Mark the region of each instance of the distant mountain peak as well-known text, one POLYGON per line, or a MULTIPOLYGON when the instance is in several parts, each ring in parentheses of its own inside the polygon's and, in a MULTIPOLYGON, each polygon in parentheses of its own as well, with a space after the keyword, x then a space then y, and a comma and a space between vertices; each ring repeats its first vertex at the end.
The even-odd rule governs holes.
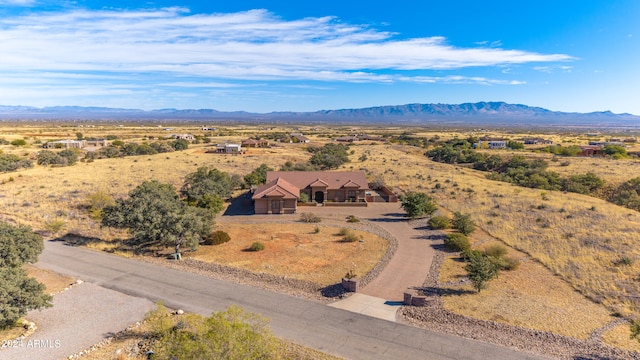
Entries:
POLYGON ((529 126, 604 127, 640 128, 640 117, 629 114, 615 114, 609 110, 589 113, 567 113, 519 104, 511 104, 499 101, 483 101, 483 102, 452 104, 438 103, 426 104, 416 103, 401 105, 391 105, 352 109, 323 110, 312 112, 291 112, 251 113, 242 111, 224 112, 212 109, 181 109, 169 108, 147 111, 143 110, 101 107, 55 106, 40 108, 25 106, 0 106, 0 119, 63 120, 89 120, 112 121, 130 120, 195 121, 211 121, 298 122, 346 122, 369 123, 401 123, 415 125, 462 125, 529 126))

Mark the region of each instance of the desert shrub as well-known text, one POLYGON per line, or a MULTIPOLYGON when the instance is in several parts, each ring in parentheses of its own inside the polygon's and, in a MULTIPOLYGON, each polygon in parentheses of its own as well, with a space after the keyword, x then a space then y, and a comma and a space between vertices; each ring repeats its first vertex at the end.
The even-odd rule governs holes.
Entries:
POLYGON ((467 251, 467 264, 465 268, 474 287, 478 292, 485 287, 487 282, 499 274, 499 267, 487 256, 481 252, 475 250, 467 251))
POLYGON ((328 143, 321 147, 308 147, 307 150, 313 154, 309 161, 311 165, 318 167, 323 170, 328 169, 335 169, 348 162, 349 162, 348 155, 348 146, 341 144, 328 143))
POLYGON ((33 165, 31 161, 12 154, 0 154, 0 172, 7 172, 14 171, 20 168, 31 168, 33 165))
POLYGON ((357 234, 355 234, 352 230, 344 228, 343 227, 340 231, 340 235, 342 235, 341 243, 342 242, 348 242, 346 243, 354 242, 358 241, 360 239, 357 234))
POLYGON ((65 225, 65 221, 61 219, 50 219, 45 222, 45 227, 47 231, 48 231, 50 235, 55 235, 62 230, 62 229, 65 225))
POLYGON ((105 207, 114 205, 115 203, 114 199, 108 194, 104 191, 100 190, 98 191, 87 195, 87 206, 91 217, 95 219, 99 219, 102 215, 102 211, 105 207))
POLYGON ((78 153, 73 149, 66 149, 59 152, 57 155, 67 160, 66 161, 67 165, 74 165, 78 160, 78 153))
POLYGON ((475 230, 475 223, 468 214, 463 214, 459 212, 455 212, 452 222, 452 227, 457 230, 461 233, 465 235, 469 235, 471 233, 475 230))
POLYGON ((18 139, 11 141, 11 145, 16 146, 24 146, 26 145, 26 141, 23 139, 18 139))
POLYGON ((451 234, 447 234, 444 241, 445 246, 450 249, 454 251, 468 252, 470 249, 470 244, 468 239, 466 235, 459 233, 453 233, 451 234))
POLYGON ((354 215, 350 215, 346 217, 347 221, 347 222, 352 223, 356 223, 361 221, 356 217, 354 215))
POLYGON ((166 153, 175 151, 174 147, 173 147, 165 142, 155 142, 150 144, 150 145, 153 149, 159 153, 166 153))
POLYGON ((315 234, 321 233, 320 232, 321 230, 319 226, 315 226, 313 232, 315 234))
POLYGON ((301 213, 300 220, 301 222, 310 223, 317 223, 321 222, 321 218, 318 216, 312 213, 301 213))
POLYGON ((503 263, 500 268, 506 270, 511 271, 516 270, 519 266, 520 265, 520 261, 516 258, 511 256, 502 257, 503 263))
POLYGON ((484 250, 484 254, 488 256, 495 257, 502 257, 507 254, 507 250, 504 246, 496 244, 488 247, 484 250))
POLYGON ((250 251, 255 251, 253 252, 260 251, 261 251, 265 249, 265 245, 261 242, 253 242, 248 249, 250 251))
POLYGON ((230 241, 231 239, 229 235, 229 234, 224 231, 220 230, 214 232, 205 240, 204 244, 207 245, 219 245, 230 241))
POLYGON ((153 356, 143 356, 159 360, 174 359, 278 359, 283 358, 277 342, 272 336, 268 327, 267 320, 258 315, 246 312, 237 306, 232 306, 223 312, 216 312, 207 318, 194 314, 186 314, 176 317, 168 316, 168 311, 163 307, 159 306, 157 310, 150 312, 146 317, 152 330, 149 340, 154 351, 153 356))
POLYGON ((338 235, 341 236, 343 236, 347 234, 349 231, 350 230, 346 228, 342 228, 338 231, 338 235))
POLYGON ((436 230, 447 229, 451 227, 451 224, 449 218, 445 216, 437 215, 438 216, 434 216, 429 219, 428 224, 432 229, 436 230))
POLYGON ((49 150, 41 150, 37 155, 37 161, 38 165, 44 165, 42 166, 53 165, 66 165, 67 161, 65 158, 54 152, 49 150))
POLYGON ((437 210, 437 206, 432 198, 426 194, 421 192, 412 192, 407 194, 400 197, 401 206, 405 211, 410 218, 416 218, 427 215, 431 215, 437 210))
POLYGON ((171 146, 177 151, 185 150, 188 149, 189 145, 189 143, 187 140, 183 139, 178 139, 171 143, 171 146))

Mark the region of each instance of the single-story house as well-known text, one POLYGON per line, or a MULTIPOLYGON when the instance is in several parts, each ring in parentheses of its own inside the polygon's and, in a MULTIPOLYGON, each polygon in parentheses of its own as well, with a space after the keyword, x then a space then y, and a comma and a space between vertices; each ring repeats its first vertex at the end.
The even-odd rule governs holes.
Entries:
POLYGON ((242 141, 241 146, 247 148, 253 148, 268 147, 269 145, 268 140, 264 140, 262 139, 258 140, 254 139, 247 139, 242 141))
POLYGON ((242 153, 242 148, 241 144, 229 143, 225 143, 221 144, 216 144, 216 153, 238 154, 242 153))
POLYGON ((279 214, 296 213, 297 203, 304 194, 309 201, 321 204, 328 202, 364 202, 366 193, 369 189, 365 173, 361 171, 345 172, 313 171, 267 171, 266 183, 255 190, 252 199, 254 203, 254 213, 259 214, 279 214))
POLYGON ((523 140, 525 145, 551 145, 554 143, 550 140, 544 139, 545 138, 541 138, 537 137, 539 138, 524 138, 523 140))
POLYGON ((290 142, 297 143, 309 143, 310 141, 310 139, 304 136, 300 133, 291 133, 290 136, 290 142))
POLYGON ((604 146, 611 145, 620 146, 624 146, 626 145, 622 142, 604 141, 589 141, 589 145, 592 146, 604 146))
POLYGON ((359 141, 361 140, 357 137, 359 136, 342 136, 340 137, 335 138, 332 140, 339 142, 347 142, 351 143, 354 142, 359 141))
POLYGON ((109 144, 108 143, 106 139, 99 139, 95 140, 85 140, 85 146, 89 147, 93 147, 98 148, 105 147, 109 144))
POLYGON ((191 141, 195 140, 195 136, 191 134, 172 134, 171 137, 177 140, 177 139, 181 139, 191 141))
POLYGON ((501 138, 483 138, 479 139, 478 143, 474 144, 475 147, 481 149, 506 149, 507 147, 507 141, 501 138))
POLYGON ((590 157, 597 156, 602 156, 603 154, 603 147, 598 145, 589 145, 587 146, 580 146, 581 152, 579 155, 582 156, 590 157))
POLYGON ((78 149, 82 149, 86 146, 86 141, 84 140, 59 140, 57 141, 52 141, 46 142, 43 146, 44 148, 55 149, 63 148, 66 149, 71 149, 73 148, 78 149))

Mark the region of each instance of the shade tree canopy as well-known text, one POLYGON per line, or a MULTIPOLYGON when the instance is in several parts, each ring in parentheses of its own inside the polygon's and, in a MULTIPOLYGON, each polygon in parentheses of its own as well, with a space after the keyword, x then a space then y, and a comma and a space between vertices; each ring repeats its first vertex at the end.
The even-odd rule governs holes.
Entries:
POLYGON ((170 184, 164 184, 154 180, 144 182, 129 193, 129 197, 125 199, 118 199, 115 205, 104 207, 103 212, 102 225, 107 226, 129 229, 133 235, 134 243, 140 247, 157 246, 174 246, 176 254, 180 255, 180 248, 184 245, 194 250, 210 234, 213 223, 213 216, 211 212, 188 205, 179 199, 176 188, 170 184))
POLYGON ((26 263, 34 263, 44 248, 43 240, 41 236, 33 232, 28 226, 15 226, 0 221, 0 280, 0 325, 0 329, 12 326, 16 321, 30 310, 51 306, 51 296, 44 292, 45 287, 33 278, 29 278, 22 266, 26 263))

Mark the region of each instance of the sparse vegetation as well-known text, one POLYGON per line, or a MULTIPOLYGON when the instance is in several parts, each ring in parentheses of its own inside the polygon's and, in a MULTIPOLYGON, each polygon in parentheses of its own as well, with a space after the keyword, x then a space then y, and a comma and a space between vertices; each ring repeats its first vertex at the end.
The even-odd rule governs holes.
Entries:
POLYGON ((431 197, 424 193, 420 192, 412 192, 400 197, 401 206, 405 211, 410 218, 416 218, 424 216, 433 214, 437 210, 437 206, 431 197))
POLYGON ((351 230, 347 228, 341 228, 339 235, 342 236, 341 242, 347 243, 356 242, 360 240, 361 239, 356 233, 351 230))
POLYGON ((250 251, 254 252, 261 251, 265 249, 265 245, 261 242, 253 242, 248 249, 250 251))
POLYGON ((479 292, 485 288, 487 282, 497 276, 499 272, 499 268, 490 258, 490 257, 483 253, 475 250, 472 250, 466 253, 467 261, 465 268, 472 283, 477 292, 479 292))
POLYGON ((428 222, 429 226, 433 229, 436 230, 448 229, 451 227, 451 223, 449 218, 445 216, 441 215, 437 215, 431 217, 428 222))
POLYGON ((300 216, 300 221, 306 223, 318 223, 322 221, 322 219, 318 216, 316 214, 310 213, 301 213, 300 216))
POLYGON ((350 216, 347 216, 346 221, 350 223, 355 223, 360 222, 360 218, 359 220, 356 216, 352 215, 348 215, 350 216))
POLYGON ((234 359, 238 360, 251 359, 266 359, 279 358, 275 340, 269 331, 266 320, 258 315, 245 312, 241 308, 233 306, 222 312, 217 312, 206 318, 193 314, 181 315, 178 320, 170 317, 167 310, 160 305, 157 310, 150 312, 146 318, 153 330, 151 336, 152 345, 154 352, 153 359, 234 359))
POLYGON ((470 243, 466 235, 459 233, 446 234, 444 242, 446 247, 454 251, 465 252, 470 251, 470 243))
POLYGON ((7 172, 15 171, 21 168, 31 168, 33 165, 31 161, 12 154, 2 154, 0 151, 0 172, 6 173, 7 172))
POLYGON ((469 235, 474 231, 476 227, 475 222, 471 218, 470 214, 464 214, 460 212, 455 212, 453 218, 451 222, 452 224, 452 228, 456 230, 465 235, 469 235))
POLYGON ((231 239, 229 235, 229 234, 224 231, 220 230, 218 230, 213 232, 210 236, 206 238, 204 244, 207 245, 219 245, 230 241, 231 239))

